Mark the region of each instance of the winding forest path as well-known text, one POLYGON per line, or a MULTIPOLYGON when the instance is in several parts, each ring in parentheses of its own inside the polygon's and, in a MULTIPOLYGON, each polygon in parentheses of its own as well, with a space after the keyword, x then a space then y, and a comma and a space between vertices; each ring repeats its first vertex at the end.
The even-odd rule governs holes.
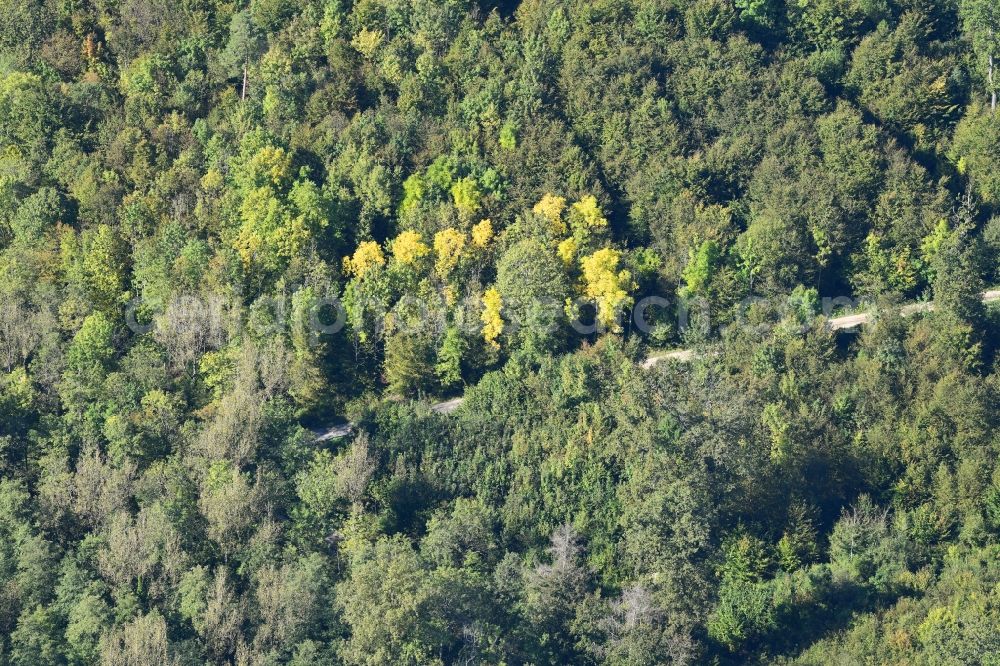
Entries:
MULTIPOLYGON (((682 362, 687 362, 693 359, 697 353, 693 350, 687 349, 680 349, 651 355, 642 362, 641 366, 646 369, 654 367, 657 363, 667 360, 676 360, 682 362)), ((872 315, 866 312, 833 318, 828 320, 827 325, 833 330, 843 330, 857 327, 868 323, 872 315)), ((343 437, 349 435, 353 430, 353 426, 350 422, 320 430, 314 431, 317 443, 343 437)), ((433 404, 431 410, 440 414, 449 414, 455 411, 462 403, 464 398, 460 396, 445 401, 433 404)), ((907 305, 901 308, 901 314, 905 316, 916 313, 933 310, 933 302, 925 302, 907 305)), ((1000 300, 1000 289, 983 292, 983 302, 987 303, 1000 300)))

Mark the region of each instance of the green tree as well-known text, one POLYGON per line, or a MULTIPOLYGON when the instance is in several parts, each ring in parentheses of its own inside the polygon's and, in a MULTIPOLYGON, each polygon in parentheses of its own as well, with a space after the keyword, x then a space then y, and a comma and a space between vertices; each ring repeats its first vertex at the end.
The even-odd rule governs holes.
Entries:
POLYGON ((98 312, 90 315, 84 321, 80 329, 75 335, 67 353, 68 360, 72 367, 83 368, 93 365, 104 366, 112 359, 115 353, 113 342, 114 327, 107 317, 98 312))
POLYGON ((241 81, 240 91, 241 97, 246 95, 242 84, 245 72, 248 86, 257 87, 256 72, 252 75, 248 71, 251 65, 257 61, 264 52, 266 41, 260 33, 259 27, 254 24, 248 11, 241 11, 233 14, 229 27, 228 40, 225 47, 218 60, 222 75, 228 79, 241 81))
POLYGON ((558 348, 563 338, 560 322, 564 301, 569 296, 569 286, 565 272, 554 252, 537 239, 524 239, 513 244, 500 258, 497 264, 497 287, 503 306, 504 322, 519 347, 533 354, 543 354, 558 348))
POLYGON ((995 115, 997 107, 997 95, 1000 88, 1000 76, 996 71, 1000 58, 1000 7, 988 0, 962 0, 960 7, 963 27, 967 38, 971 43, 976 57, 976 66, 984 75, 986 92, 991 96, 990 111, 995 115))
POLYGON ((982 332, 985 326, 986 314, 982 299, 984 285, 983 252, 980 239, 973 235, 972 217, 973 213, 971 201, 967 198, 959 213, 955 229, 934 254, 932 268, 934 275, 933 290, 936 307, 941 311, 935 314, 943 324, 938 337, 944 344, 945 355, 973 365, 977 364, 982 350, 982 332))
POLYGON ((468 570, 445 567, 431 570, 407 541, 399 535, 392 537, 383 537, 360 553, 352 560, 348 576, 336 588, 336 604, 352 633, 341 656, 350 664, 425 663, 430 664, 448 663, 458 655, 463 643, 463 628, 473 629, 466 623, 469 617, 481 618, 479 629, 495 641, 497 628, 490 626, 491 609, 484 580, 468 570))
POLYGON ((745 649, 751 641, 759 640, 776 626, 775 606, 771 590, 763 581, 763 576, 769 566, 769 560, 760 541, 746 534, 733 540, 724 548, 725 558, 719 570, 722 580, 715 611, 708 621, 709 635, 734 653, 745 649))
POLYGON ((430 381, 434 376, 433 353, 434 355, 433 340, 427 333, 405 330, 399 330, 389 335, 386 340, 384 365, 386 381, 391 392, 406 396, 414 395, 420 391, 430 389, 430 381))
POLYGON ((1000 178, 994 166, 1000 157, 1000 151, 997 147, 1000 143, 1000 118, 981 106, 974 104, 968 108, 965 116, 959 123, 955 130, 954 140, 949 154, 958 167, 959 172, 967 177, 978 195, 987 206, 996 207, 1000 202, 1000 178))
POLYGON ((691 250, 689 261, 683 272, 685 283, 684 291, 685 295, 693 296, 708 297, 711 280, 722 258, 721 252, 717 242, 708 240, 702 243, 696 252, 691 250))
POLYGON ((442 387, 449 388, 458 386, 462 381, 462 372, 463 362, 468 352, 469 343, 457 327, 452 326, 447 329, 440 348, 437 353, 437 362, 435 366, 435 372, 442 387))

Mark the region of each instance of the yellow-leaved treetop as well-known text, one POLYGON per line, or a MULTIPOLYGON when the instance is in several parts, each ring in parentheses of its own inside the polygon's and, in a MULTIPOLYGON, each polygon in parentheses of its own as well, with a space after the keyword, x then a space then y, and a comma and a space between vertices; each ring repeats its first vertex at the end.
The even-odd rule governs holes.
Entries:
POLYGON ((385 260, 382 250, 376 242, 372 241, 363 241, 358 247, 352 257, 344 257, 343 261, 344 271, 347 275, 363 278, 368 272, 374 268, 384 266, 385 260))
POLYGON ((471 233, 473 245, 484 249, 494 237, 494 231, 492 223, 490 219, 484 219, 472 227, 471 233))
POLYGON ((358 51, 367 58, 371 58, 377 49, 383 42, 385 35, 381 30, 370 30, 366 28, 362 28, 351 40, 351 45, 358 51))
POLYGON ((572 237, 562 240, 557 246, 557 254, 567 268, 574 263, 578 248, 578 242, 572 237))
POLYGON ((245 168, 247 174, 258 186, 267 185, 281 186, 291 174, 292 158, 283 148, 268 145, 260 149, 248 162, 245 168))
POLYGON ((533 212, 543 217, 549 221, 553 232, 558 235, 562 235, 566 233, 566 225, 562 217, 566 207, 566 198, 547 193, 543 197, 533 208, 533 212))
POLYGON ((585 227, 592 230, 601 229, 607 227, 608 223, 607 219, 604 217, 595 197, 590 194, 571 206, 571 216, 574 221, 578 220, 582 222, 585 227))
POLYGON ((433 243, 435 255, 435 269, 440 277, 447 278, 457 265, 461 258, 466 242, 466 235, 456 229, 445 229, 435 234, 433 243))
POLYGON ((215 191, 221 189, 225 183, 225 180, 222 174, 216 169, 209 169, 201 179, 201 185, 203 189, 210 191, 215 191))
POLYGON ((481 314, 481 319, 483 323, 482 333, 485 340, 489 345, 495 349, 499 349, 499 345, 496 341, 503 329, 503 320, 501 316, 502 304, 502 300, 499 292, 495 287, 490 287, 483 293, 483 310, 481 314))
POLYGON ((403 265, 411 265, 416 263, 421 259, 430 253, 430 249, 422 240, 422 236, 418 233, 414 231, 404 231, 395 238, 391 244, 391 248, 394 259, 399 263, 403 265))
POLYGON ((455 305, 457 301, 457 296, 458 294, 454 286, 450 285, 446 285, 443 289, 443 293, 445 300, 446 305, 450 307, 455 305))
POLYGON ((584 282, 585 294, 595 302, 597 310, 597 319, 607 330, 618 332, 621 328, 617 321, 620 311, 632 303, 629 293, 634 287, 631 274, 628 270, 619 270, 620 252, 611 248, 603 248, 582 259, 581 264, 584 282))

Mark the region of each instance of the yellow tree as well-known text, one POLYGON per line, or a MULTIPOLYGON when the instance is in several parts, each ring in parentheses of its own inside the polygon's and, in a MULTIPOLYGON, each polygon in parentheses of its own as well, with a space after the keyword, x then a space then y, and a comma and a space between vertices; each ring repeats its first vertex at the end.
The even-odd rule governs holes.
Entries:
POLYGON ((608 226, 608 220, 604 217, 595 196, 587 195, 567 208, 566 199, 547 193, 533 208, 534 213, 546 219, 549 223, 551 233, 556 237, 555 242, 556 253, 567 268, 575 263, 579 254, 598 246, 608 226))
POLYGON ((435 254, 435 270, 442 279, 446 280, 458 264, 462 256, 466 242, 466 236, 460 231, 448 228, 435 234, 433 245, 435 254))
POLYGON ((344 304, 350 326, 361 343, 368 343, 380 339, 382 334, 382 319, 389 306, 389 289, 385 271, 381 270, 386 264, 386 259, 380 246, 374 241, 361 242, 352 256, 343 258, 343 268, 346 275, 353 278, 347 284, 344 294, 344 304))
POLYGON ((481 316, 483 327, 482 331, 484 339, 493 349, 500 349, 497 340, 503 329, 503 320, 501 315, 502 305, 501 296, 496 288, 492 287, 485 291, 483 295, 483 310, 481 316))
POLYGON ((571 206, 567 215, 569 237, 560 244, 557 249, 560 256, 567 265, 571 264, 577 255, 591 250, 600 246, 606 235, 608 223, 593 195, 589 195, 576 202, 571 206))
POLYGON ((599 230, 608 227, 608 221, 604 216, 598 205, 596 198, 592 195, 588 195, 571 206, 570 213, 570 218, 571 224, 575 227, 579 226, 589 230, 599 230))
POLYGON ((406 266, 415 265, 424 257, 430 253, 430 248, 423 242, 420 234, 413 231, 404 231, 397 236, 391 243, 391 249, 393 257, 399 264, 406 266))
POLYGON ((533 208, 534 213, 543 217, 550 222, 552 233, 560 236, 565 234, 567 230, 566 224, 562 217, 566 207, 566 198, 556 196, 550 193, 546 193, 543 197, 533 208))
POLYGON ((343 262, 344 272, 349 276, 353 276, 361 279, 372 269, 381 267, 385 265, 385 258, 379 245, 373 241, 364 241, 358 245, 357 249, 352 257, 344 257, 343 262))
POLYGON ((635 288, 630 271, 619 270, 620 252, 611 248, 603 248, 582 259, 581 263, 585 294, 596 303, 598 321, 605 329, 616 332, 622 330, 617 320, 621 310, 629 306, 632 300, 628 292, 635 288))
POLYGON ((492 240, 494 236, 494 231, 492 223, 490 219, 484 219, 472 227, 471 235, 473 244, 477 247, 482 248, 486 248, 492 240))
POLYGON ((578 244, 574 237, 563 239, 557 246, 557 254, 567 268, 572 265, 575 261, 578 249, 578 244))

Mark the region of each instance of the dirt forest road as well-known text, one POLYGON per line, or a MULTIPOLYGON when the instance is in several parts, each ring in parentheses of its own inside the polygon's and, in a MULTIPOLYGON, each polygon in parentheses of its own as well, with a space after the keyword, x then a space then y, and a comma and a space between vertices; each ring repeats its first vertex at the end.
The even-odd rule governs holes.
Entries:
MULTIPOLYGON (((697 353, 693 350, 685 349, 679 349, 651 355, 640 364, 644 369, 650 369, 661 361, 674 360, 681 362, 687 362, 693 359, 697 353)), ((833 330, 842 330, 854 328, 868 323, 872 317, 871 313, 857 313, 829 319, 827 325, 833 330)), ((317 443, 347 436, 353 432, 353 424, 346 423, 315 431, 317 443)), ((460 396, 431 405, 431 410, 440 414, 450 414, 460 407, 464 399, 460 396)), ((903 316, 933 310, 933 302, 909 304, 900 309, 903 316)), ((1000 289, 983 292, 983 301, 987 303, 1000 300, 1000 289)))

